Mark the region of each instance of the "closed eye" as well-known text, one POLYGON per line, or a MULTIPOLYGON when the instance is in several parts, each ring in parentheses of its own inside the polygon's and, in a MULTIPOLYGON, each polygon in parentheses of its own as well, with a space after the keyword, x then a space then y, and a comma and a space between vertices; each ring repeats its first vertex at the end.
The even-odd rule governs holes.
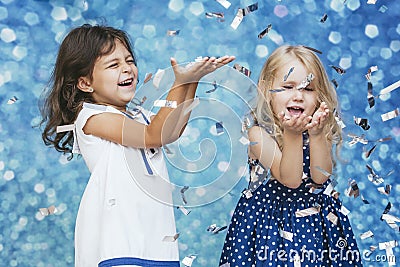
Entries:
POLYGON ((304 90, 312 92, 313 91, 315 90, 312 88, 307 87, 305 88, 304 89, 304 90))
POLYGON ((284 89, 290 90, 294 88, 293 86, 283 86, 284 89))

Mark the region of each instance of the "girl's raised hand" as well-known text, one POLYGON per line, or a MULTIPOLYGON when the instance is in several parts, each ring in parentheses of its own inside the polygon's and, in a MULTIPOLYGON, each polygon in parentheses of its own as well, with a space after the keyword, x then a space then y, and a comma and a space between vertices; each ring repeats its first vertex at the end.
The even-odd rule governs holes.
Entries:
POLYGON ((204 76, 229 63, 233 61, 236 58, 233 56, 224 56, 219 58, 211 57, 204 57, 201 61, 197 62, 192 62, 185 66, 178 65, 177 60, 171 57, 171 65, 173 69, 175 75, 175 79, 176 83, 181 84, 188 83, 197 82, 204 76))
POLYGON ((317 135, 321 133, 322 133, 324 127, 327 121, 328 120, 326 120, 329 114, 329 109, 326 103, 325 102, 321 102, 320 106, 315 112, 312 117, 311 126, 308 130, 309 135, 317 135))

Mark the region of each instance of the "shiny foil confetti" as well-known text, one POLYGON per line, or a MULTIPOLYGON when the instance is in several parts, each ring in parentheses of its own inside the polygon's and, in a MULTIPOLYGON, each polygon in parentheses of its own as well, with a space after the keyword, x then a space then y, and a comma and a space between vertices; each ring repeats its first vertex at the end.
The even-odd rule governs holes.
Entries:
POLYGON ((292 242, 293 242, 293 233, 286 231, 280 228, 279 229, 279 233, 281 237, 292 242))
POLYGON ((333 225, 337 225, 338 219, 338 218, 334 213, 330 212, 327 216, 327 218, 333 225))
POLYGON ((182 200, 185 205, 187 204, 187 199, 186 201, 185 193, 189 188, 189 186, 184 186, 180 191, 182 200))
POLYGON ((326 21, 328 17, 328 15, 326 13, 321 17, 320 22, 322 23, 326 22, 326 21))
POLYGON ((193 263, 193 262, 196 258, 198 256, 194 255, 190 255, 188 256, 184 256, 186 257, 182 260, 182 264, 186 267, 191 267, 193 263))
POLYGON ((179 238, 180 234, 181 233, 176 233, 175 235, 171 236, 165 236, 162 241, 167 242, 174 242, 179 238))
POLYGON ((319 213, 321 208, 319 205, 316 205, 316 206, 301 210, 296 211, 295 213, 296 217, 303 217, 308 216, 319 213))
POLYGON ((179 209, 183 214, 187 216, 189 214, 190 214, 191 211, 186 209, 184 206, 178 206, 177 209, 179 209))
POLYGON ((243 19, 244 15, 243 14, 243 9, 241 9, 239 8, 230 26, 235 30, 236 30, 241 23, 243 19))
POLYGON ((231 5, 231 3, 229 1, 225 0, 216 0, 217 2, 221 4, 224 8, 228 9, 231 5))
POLYGON ((396 108, 395 110, 382 114, 381 117, 382 121, 384 121, 384 122, 395 118, 399 116, 400 110, 399 112, 399 108, 396 108))
POLYGON ((294 67, 291 67, 288 72, 288 73, 284 75, 284 81, 287 81, 288 78, 293 71, 294 69, 294 67))
POLYGON ((372 231, 370 230, 366 232, 365 232, 360 235, 361 240, 362 240, 373 237, 374 235, 372 231))
POLYGON ((75 124, 67 124, 69 125, 65 125, 57 126, 56 131, 58 133, 66 132, 69 131, 73 131, 75 128, 75 124))
POLYGON ((175 108, 173 109, 177 108, 177 103, 176 101, 164 100, 155 100, 154 102, 154 106, 156 107, 160 107, 175 108))
POLYGON ((371 75, 372 73, 378 70, 378 67, 376 66, 371 66, 368 70, 367 74, 365 76, 368 81, 370 81, 371 75))
POLYGON ((264 37, 269 33, 272 28, 272 24, 269 24, 263 31, 258 34, 258 39, 262 39, 264 37))
POLYGON ((218 12, 206 12, 205 14, 206 18, 213 19, 211 18, 216 18, 218 22, 223 22, 225 21, 224 17, 224 13, 218 12))
POLYGON ((47 216, 55 214, 57 212, 57 208, 56 207, 52 205, 47 208, 39 208, 39 211, 42 216, 47 216))
POLYGON ((350 186, 346 189, 345 194, 346 196, 351 197, 357 198, 360 194, 358 186, 356 181, 354 180, 350 180, 349 185, 350 186))
POLYGON ((379 95, 381 95, 389 93, 396 89, 400 87, 400 80, 386 87, 379 92, 379 95))
POLYGON ((167 30, 167 35, 170 36, 174 36, 179 35, 180 31, 181 30, 167 30))
POLYGON ((306 88, 311 82, 314 78, 314 75, 311 73, 307 75, 307 77, 295 88, 298 90, 306 88))
POLYGON ((212 85, 213 87, 214 88, 209 90, 207 91, 205 92, 207 93, 211 93, 217 90, 218 86, 216 81, 214 81, 212 85))
POLYGON ((375 105, 375 98, 373 94, 373 87, 371 82, 368 82, 368 89, 367 98, 369 105, 370 109, 371 108, 375 105))
POLYGON ((332 65, 329 66, 334 69, 337 73, 341 75, 345 74, 345 72, 346 72, 343 68, 332 65))
POLYGON ((376 174, 374 170, 373 171, 372 167, 367 164, 366 167, 370 173, 369 175, 368 173, 368 180, 375 184, 375 185, 379 185, 384 182, 384 179, 376 174))
POLYGON ((249 70, 246 68, 236 63, 235 65, 234 63, 234 69, 235 69, 242 73, 246 76, 250 77, 251 73, 250 70, 249 70))
POLYGON ((215 224, 211 224, 213 225, 208 226, 207 231, 212 233, 213 234, 217 234, 222 231, 228 228, 226 227, 228 226, 222 226, 220 227, 215 224))
POLYGON ((15 96, 14 96, 8 100, 7 103, 9 105, 11 105, 17 102, 18 100, 19 99, 15 96))
POLYGON ((221 121, 222 122, 217 122, 215 123, 216 131, 217 135, 222 135, 224 132, 223 122, 221 121))
POLYGON ((353 116, 354 121, 356 125, 360 126, 361 128, 365 130, 369 130, 370 129, 370 125, 368 123, 368 119, 364 118, 360 118, 353 116))

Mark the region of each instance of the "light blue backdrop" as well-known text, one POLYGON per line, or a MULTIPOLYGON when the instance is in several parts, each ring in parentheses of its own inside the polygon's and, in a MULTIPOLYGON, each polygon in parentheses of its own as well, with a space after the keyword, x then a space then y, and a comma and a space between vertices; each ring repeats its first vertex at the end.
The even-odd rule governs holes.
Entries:
MULTIPOLYGON (((248 0, 231 0, 231 5, 227 10, 215 0, 183 1, 114 0, 36 1, 0 0, 0 266, 54 266, 61 267, 73 265, 73 238, 75 219, 81 195, 89 176, 82 158, 67 162, 66 157, 45 146, 41 140, 40 130, 34 127, 39 122, 38 99, 50 76, 60 41, 71 28, 86 23, 103 23, 126 30, 132 38, 138 60, 139 74, 142 82, 146 74, 169 67, 169 57, 174 56, 181 62, 187 62, 199 56, 236 55, 236 62, 251 71, 249 83, 257 81, 259 72, 267 56, 281 43, 301 44, 319 49, 324 53, 320 57, 327 68, 329 76, 339 84, 337 90, 341 103, 345 143, 341 155, 348 163, 339 165, 339 183, 337 187, 344 205, 351 211, 349 215, 360 249, 366 251, 380 243, 398 239, 400 233, 380 218, 389 201, 392 205, 389 215, 400 216, 399 197, 400 128, 399 117, 383 122, 380 115, 399 108, 400 90, 378 97, 374 108, 369 108, 367 100, 367 82, 365 75, 371 66, 378 66, 378 71, 372 73, 371 78, 375 96, 383 88, 400 80, 400 1, 379 1, 374 4, 367 4, 367 0, 336 0, 328 1, 306 0, 258 1, 258 10, 247 15, 235 31, 230 25, 238 9, 256 3, 248 0), (349 178, 356 180, 361 194, 370 203, 365 205, 360 196, 356 199, 345 196, 349 178), (367 163, 378 174, 384 176, 384 184, 376 185, 369 181, 367 163), (350 146, 347 134, 363 135, 371 142, 350 146), (354 123, 353 116, 367 119, 371 129, 365 131, 354 123), (57 214, 45 217, 40 215, 39 208, 57 206, 57 214), (224 12, 224 21, 206 17, 204 12, 224 12), (376 189, 387 184, 392 185, 392 190, 389 195, 382 194, 376 189), (261 39, 256 36, 270 24, 272 28, 268 35, 261 39), (375 237, 361 240, 360 235, 370 229, 375 237), (330 65, 339 66, 346 70, 346 74, 340 75, 330 65), (167 36, 167 30, 181 30, 177 36, 167 36), (376 148, 368 158, 363 154, 375 145, 376 148), (390 141, 377 143, 373 141, 390 136, 390 141), (319 21, 326 12, 328 16, 325 24, 319 21)), ((205 230, 210 224, 227 225, 242 190, 247 184, 243 177, 232 191, 212 203, 194 209, 186 216, 180 210, 176 210, 177 228, 181 235, 178 239, 181 259, 190 254, 198 255, 192 266, 217 266, 226 231, 213 235, 205 230)), ((190 131, 184 139, 195 152, 185 154, 189 161, 201 156, 197 148, 201 139, 205 148, 210 140, 216 150, 216 158, 206 175, 202 172, 193 178, 169 163, 171 179, 179 185, 197 186, 220 174, 230 161, 235 168, 240 167, 225 147, 227 139, 212 133, 213 123, 196 120, 189 124, 190 131)), ((201 105, 196 108, 199 115, 221 114, 220 105, 201 105)), ((364 260, 365 266, 387 266, 387 263, 373 262, 377 256, 384 257, 386 252, 377 248, 373 254, 364 260)), ((248 101, 255 92, 246 87, 234 89, 248 101)), ((227 115, 223 121, 224 125, 232 125, 240 122, 236 117, 227 115)), ((218 90, 213 96, 227 106, 231 104, 218 90)), ((242 79, 236 75, 220 77, 221 81, 242 79)), ((209 84, 199 88, 199 94, 205 95, 205 91, 210 89, 209 84)), ((400 248, 396 247, 394 253, 398 259, 400 248)), ((205 192, 200 191, 196 192, 199 197, 205 192)))

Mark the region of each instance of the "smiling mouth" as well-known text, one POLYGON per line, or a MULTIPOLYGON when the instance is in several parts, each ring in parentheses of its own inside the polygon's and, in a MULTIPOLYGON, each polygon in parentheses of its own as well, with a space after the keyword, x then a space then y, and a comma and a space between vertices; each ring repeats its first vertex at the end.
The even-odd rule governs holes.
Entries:
POLYGON ((299 107, 288 107, 287 109, 290 115, 293 116, 300 116, 304 111, 304 109, 299 107))
POLYGON ((131 86, 133 82, 133 78, 129 78, 129 79, 123 81, 119 83, 118 82, 118 86, 131 86))

